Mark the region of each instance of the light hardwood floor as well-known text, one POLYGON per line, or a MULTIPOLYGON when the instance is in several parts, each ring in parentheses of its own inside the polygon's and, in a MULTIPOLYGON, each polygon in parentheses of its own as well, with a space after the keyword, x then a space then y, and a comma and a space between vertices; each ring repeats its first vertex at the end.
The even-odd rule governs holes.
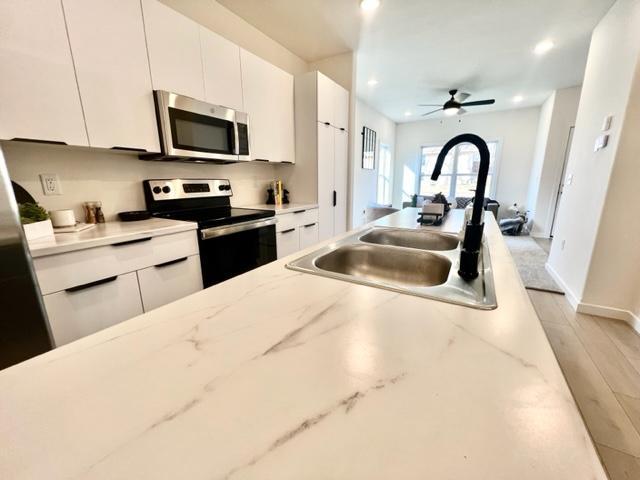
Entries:
POLYGON ((563 372, 611 480, 640 480, 640 336, 624 322, 574 312, 563 295, 528 290, 529 296, 540 319, 563 372))

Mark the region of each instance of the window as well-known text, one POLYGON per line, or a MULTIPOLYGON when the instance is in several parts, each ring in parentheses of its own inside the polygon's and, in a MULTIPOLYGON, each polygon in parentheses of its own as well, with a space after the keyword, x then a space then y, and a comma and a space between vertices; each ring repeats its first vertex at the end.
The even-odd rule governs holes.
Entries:
MULTIPOLYGON (((432 181, 430 177, 433 171, 437 157, 443 146, 436 146, 422 147, 419 194, 425 196, 431 196, 441 192, 451 201, 458 197, 474 197, 480 160, 479 154, 475 146, 468 144, 459 144, 448 153, 443 164, 441 174, 437 181, 432 181)), ((494 177, 496 156, 498 141, 487 142, 490 152, 491 160, 485 196, 494 196, 494 177)))
POLYGON ((391 203, 391 155, 390 146, 385 144, 380 144, 379 163, 378 169, 377 190, 377 203, 379 204, 386 205, 391 203))

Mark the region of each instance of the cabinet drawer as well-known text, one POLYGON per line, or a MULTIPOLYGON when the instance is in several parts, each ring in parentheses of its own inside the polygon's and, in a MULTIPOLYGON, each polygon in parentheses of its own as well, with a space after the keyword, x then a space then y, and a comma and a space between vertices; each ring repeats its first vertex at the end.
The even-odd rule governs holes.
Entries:
POLYGON ((103 279, 100 283, 92 285, 86 285, 79 289, 63 291, 43 296, 45 306, 56 347, 62 345, 138 315, 143 312, 136 274, 133 272, 111 278, 103 279))
POLYGON ((318 224, 316 221, 315 223, 307 224, 300 227, 299 226, 300 249, 304 249, 317 243, 319 239, 318 224))
POLYGON ((318 222, 318 208, 312 209, 302 209, 289 213, 277 215, 276 231, 278 232, 307 224, 318 222))
POLYGON ((277 255, 279 259, 296 252, 299 250, 299 231, 298 227, 292 227, 288 229, 280 232, 276 233, 277 249, 277 255))
POLYGON ((144 311, 146 312, 201 290, 203 286, 202 281, 200 262, 200 255, 194 255, 177 259, 169 262, 146 268, 137 272, 144 311))
POLYGON ((141 238, 141 239, 61 254, 35 258, 34 265, 41 290, 44 295, 112 276, 141 269, 179 258, 198 254, 198 245, 195 231, 188 231, 175 234, 141 238))

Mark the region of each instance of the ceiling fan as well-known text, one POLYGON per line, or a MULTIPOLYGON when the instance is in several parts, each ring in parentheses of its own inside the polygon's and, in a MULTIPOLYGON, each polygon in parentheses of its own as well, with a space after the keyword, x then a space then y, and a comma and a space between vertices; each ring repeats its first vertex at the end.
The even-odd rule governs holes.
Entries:
POLYGON ((491 99, 467 102, 464 101, 471 95, 469 93, 459 92, 456 88, 449 91, 451 98, 445 102, 442 106, 434 104, 421 104, 417 106, 429 106, 434 107, 438 106, 441 107, 421 115, 426 116, 442 110, 446 115, 451 116, 456 114, 461 115, 467 112, 463 107, 487 105, 495 104, 495 99, 491 99))

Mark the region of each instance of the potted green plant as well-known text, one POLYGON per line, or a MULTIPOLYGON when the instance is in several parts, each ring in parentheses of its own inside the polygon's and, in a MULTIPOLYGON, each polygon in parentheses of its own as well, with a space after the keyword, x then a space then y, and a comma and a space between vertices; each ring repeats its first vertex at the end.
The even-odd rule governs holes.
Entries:
POLYGON ((26 237, 28 241, 40 238, 52 236, 54 235, 53 225, 52 224, 47 211, 39 205, 35 203, 21 203, 19 206, 19 212, 21 221, 26 237))

